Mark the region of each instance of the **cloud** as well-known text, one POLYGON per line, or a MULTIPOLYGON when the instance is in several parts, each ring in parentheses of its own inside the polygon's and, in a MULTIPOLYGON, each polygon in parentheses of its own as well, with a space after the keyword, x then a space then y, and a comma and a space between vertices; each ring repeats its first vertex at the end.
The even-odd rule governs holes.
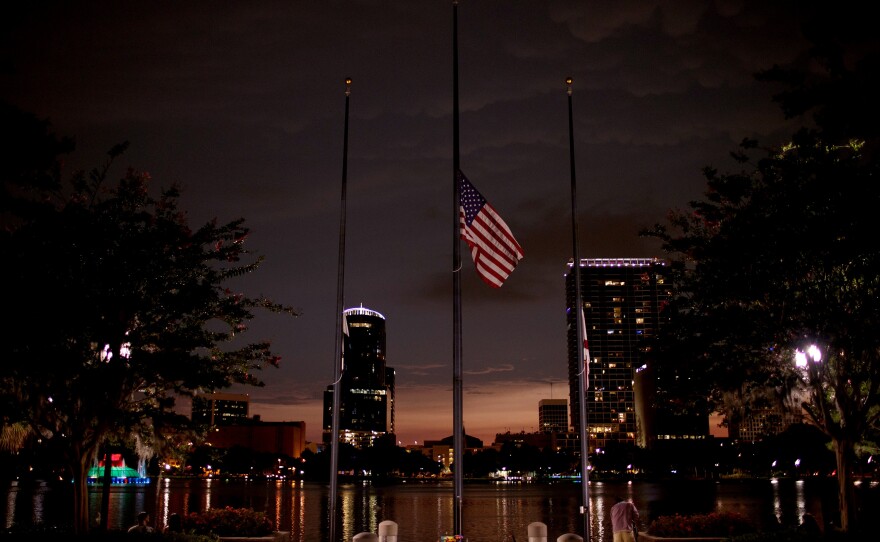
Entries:
POLYGON ((392 364, 395 371, 408 376, 424 376, 431 377, 436 376, 439 371, 447 369, 448 365, 434 363, 436 364, 424 364, 420 365, 408 364, 392 364))
POLYGON ((486 375, 498 373, 502 373, 514 371, 515 369, 514 365, 508 364, 503 365, 486 367, 481 369, 473 370, 464 370, 463 373, 467 375, 486 375))
POLYGON ((550 390, 534 382, 567 377, 564 271, 572 253, 568 113, 564 77, 572 76, 579 249, 580 257, 651 257, 659 254, 657 243, 637 233, 703 193, 702 166, 726 167, 729 153, 745 135, 771 141, 792 132, 770 97, 775 89, 755 82, 753 72, 797 58, 806 46, 797 28, 812 6, 753 0, 629 0, 518 2, 487 0, 459 5, 460 147, 462 168, 504 218, 525 250, 525 257, 502 288, 492 290, 478 279, 467 247, 455 237, 456 212, 452 200, 452 111, 451 4, 439 2, 382 2, 378 0, 205 4, 97 0, 83 4, 19 2, 3 31, 2 98, 50 120, 61 134, 76 136, 78 151, 69 164, 93 168, 112 144, 127 139, 133 143, 119 165, 149 170, 160 185, 182 181, 184 206, 195 225, 217 216, 222 222, 244 216, 253 231, 248 246, 268 259, 241 287, 302 309, 297 320, 258 315, 248 336, 268 339, 283 360, 280 370, 263 373, 268 386, 251 390, 255 412, 276 420, 307 419, 309 439, 320 439, 323 390, 333 379, 345 77, 353 77, 348 143, 344 295, 346 306, 362 303, 388 316, 387 362, 398 370, 398 429, 408 438, 440 438, 451 433, 452 298, 453 272, 461 277, 467 430, 489 440, 503 427, 516 431, 536 425, 537 403, 550 390), (461 268, 453 271, 453 243, 460 243, 461 268))

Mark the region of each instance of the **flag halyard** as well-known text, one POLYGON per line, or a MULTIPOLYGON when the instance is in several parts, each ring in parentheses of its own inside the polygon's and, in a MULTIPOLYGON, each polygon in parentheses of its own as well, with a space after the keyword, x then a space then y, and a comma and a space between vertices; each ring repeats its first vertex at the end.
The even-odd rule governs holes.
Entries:
POLYGON ((502 218, 460 171, 458 171, 460 237, 469 245, 476 269, 482 280, 492 287, 499 288, 524 256, 523 250, 502 218))

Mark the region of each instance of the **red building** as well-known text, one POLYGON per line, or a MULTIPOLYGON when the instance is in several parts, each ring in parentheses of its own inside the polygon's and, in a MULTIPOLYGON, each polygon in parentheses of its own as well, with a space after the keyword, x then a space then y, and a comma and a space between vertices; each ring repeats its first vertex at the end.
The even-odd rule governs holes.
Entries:
POLYGON ((255 420, 242 424, 219 426, 210 431, 207 437, 207 444, 219 448, 229 448, 237 446, 250 449, 256 452, 288 455, 294 458, 300 457, 305 447, 305 421, 277 422, 263 422, 255 420))

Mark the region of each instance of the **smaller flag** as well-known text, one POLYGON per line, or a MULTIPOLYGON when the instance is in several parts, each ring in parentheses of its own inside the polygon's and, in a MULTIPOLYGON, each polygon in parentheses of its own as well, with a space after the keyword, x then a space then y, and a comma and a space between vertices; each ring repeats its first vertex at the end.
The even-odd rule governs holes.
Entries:
POLYGON ((486 200, 465 177, 462 172, 458 170, 457 175, 459 190, 460 237, 469 245, 477 271, 484 282, 497 289, 502 285, 524 255, 522 249, 503 220, 486 200))
POLYGON ((584 365, 585 385, 584 389, 588 389, 589 379, 589 367, 590 355, 589 350, 585 316, 582 308, 581 310, 581 324, 583 343, 583 357, 584 365))
MULTIPOLYGON (((342 330, 345 337, 348 338, 350 334, 349 333, 349 328, 347 322, 347 315, 343 312, 342 319, 342 330)), ((345 340, 343 340, 342 354, 340 361, 341 365, 340 366, 341 371, 344 371, 344 360, 345 344, 345 340)))

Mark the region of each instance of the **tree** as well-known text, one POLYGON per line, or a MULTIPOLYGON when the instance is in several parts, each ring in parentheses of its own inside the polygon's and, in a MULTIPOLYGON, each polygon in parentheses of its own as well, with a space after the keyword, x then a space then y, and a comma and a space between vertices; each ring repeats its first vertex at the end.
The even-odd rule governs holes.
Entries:
POLYGON ((880 127, 880 109, 876 104, 877 93, 880 88, 880 43, 877 39, 875 25, 870 17, 864 17, 851 10, 823 10, 805 22, 803 29, 804 35, 812 45, 808 52, 789 66, 775 66, 756 75, 758 80, 782 84, 784 89, 773 96, 788 120, 803 117, 820 129, 825 141, 839 144, 854 138, 871 142, 869 149, 875 150, 880 127))
POLYGON ((667 223, 644 233, 661 239, 673 260, 677 296, 668 307, 673 319, 663 340, 665 360, 701 364, 715 405, 731 419, 775 399, 803 409, 808 420, 831 439, 836 456, 842 529, 850 529, 857 520, 853 499, 852 466, 855 448, 877 432, 880 413, 880 339, 875 332, 880 320, 880 245, 876 232, 876 214, 880 198, 878 179, 878 111, 875 98, 880 88, 880 50, 869 23, 847 13, 823 10, 820 17, 805 24, 805 34, 814 47, 792 66, 775 67, 757 75, 759 79, 783 84, 785 89, 775 96, 787 118, 809 117, 811 127, 801 129, 783 147, 759 149, 756 141, 745 140, 734 156, 740 170, 726 175, 706 167, 707 189, 704 200, 691 202, 688 211, 671 211, 667 223), (820 361, 795 368, 795 351, 805 351, 813 343, 821 349, 820 361), (796 390, 809 394, 799 401, 796 390))
POLYGON ((151 197, 149 174, 129 170, 115 183, 107 187, 112 160, 124 151, 125 145, 115 147, 103 168, 73 175, 69 183, 62 183, 59 153, 66 150, 43 124, 27 132, 4 134, 4 140, 26 135, 37 148, 27 155, 42 158, 22 165, 16 156, 6 155, 1 166, 5 195, 18 205, 4 205, 0 244, 4 265, 5 305, 11 321, 4 326, 0 388, 3 433, 12 427, 24 427, 64 458, 74 481, 74 529, 80 533, 88 528, 86 473, 100 446, 110 438, 133 436, 155 449, 162 447, 165 437, 188 425, 188 418, 174 412, 175 398, 227 387, 235 383, 261 385, 254 371, 279 364, 266 341, 242 344, 237 340, 258 308, 293 314, 293 310, 266 299, 234 292, 227 283, 257 270, 261 259, 245 262, 248 253, 243 246, 248 233, 242 218, 219 226, 215 220, 192 231, 178 205, 180 190, 174 185, 151 197))
POLYGON ((880 408, 880 340, 875 331, 880 322, 880 242, 876 235, 876 210, 880 204, 877 162, 867 161, 858 144, 828 146, 814 133, 800 132, 789 147, 771 151, 752 168, 747 167, 749 154, 758 150, 748 141, 737 158, 745 169, 728 175, 707 168, 708 189, 705 200, 690 203, 691 212, 672 212, 668 226, 657 226, 650 234, 659 237, 674 260, 677 297, 671 305, 674 314, 666 339, 705 365, 716 404, 728 415, 734 415, 724 397, 759 397, 769 387, 785 398, 799 384, 811 394, 803 404, 809 420, 831 438, 836 451, 840 490, 841 524, 845 529, 856 520, 852 499, 851 461, 854 447, 877 425, 880 408), (811 363, 806 371, 794 367, 795 352, 812 344, 821 345, 821 363, 811 363))
POLYGON ((465 453, 466 457, 462 463, 465 468, 465 475, 471 477, 486 477, 497 472, 502 467, 501 462, 501 455, 499 451, 493 448, 487 448, 475 451, 469 451, 465 453))

